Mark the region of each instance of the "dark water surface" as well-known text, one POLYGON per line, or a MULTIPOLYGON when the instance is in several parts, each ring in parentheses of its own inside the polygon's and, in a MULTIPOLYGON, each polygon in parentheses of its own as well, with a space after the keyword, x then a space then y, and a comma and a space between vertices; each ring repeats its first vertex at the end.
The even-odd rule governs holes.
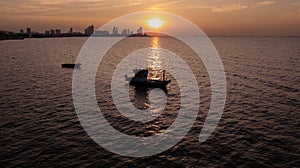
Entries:
MULTIPOLYGON (((88 136, 80 124, 73 105, 72 96, 72 69, 61 69, 61 63, 74 61, 86 38, 27 39, 23 41, 0 41, 0 79, 0 167, 52 167, 57 166, 64 167, 68 166, 117 167, 154 167, 158 166, 183 167, 299 167, 300 161, 300 38, 276 37, 213 37, 212 40, 218 51, 224 64, 227 80, 227 97, 225 109, 221 119, 216 129, 210 138, 206 142, 199 144, 198 137, 210 105, 210 85, 208 75, 202 63, 194 63, 194 59, 185 58, 195 73, 199 86, 201 97, 201 104, 197 120, 187 136, 175 146, 168 150, 155 156, 140 158, 132 158, 118 155, 110 152, 101 147, 88 136)), ((117 113, 109 96, 110 90, 109 83, 101 79, 107 79, 112 71, 109 64, 101 65, 97 75, 101 76, 96 81, 97 101, 102 106, 106 117, 114 127, 124 133, 136 136, 150 136, 167 128, 176 117, 180 100, 177 86, 175 82, 168 86, 168 105, 161 118, 145 125, 133 124, 117 113)), ((130 91, 133 104, 138 108, 143 109, 146 102, 145 95, 149 91, 136 91, 132 87, 130 91)), ((159 44, 165 48, 174 48, 181 51, 176 42, 166 39, 162 39, 159 44)), ((113 52, 109 53, 114 58, 127 52, 120 47, 113 52)), ((151 43, 152 38, 143 39, 144 44, 151 43)), ((183 57, 193 53, 182 53, 183 57)))

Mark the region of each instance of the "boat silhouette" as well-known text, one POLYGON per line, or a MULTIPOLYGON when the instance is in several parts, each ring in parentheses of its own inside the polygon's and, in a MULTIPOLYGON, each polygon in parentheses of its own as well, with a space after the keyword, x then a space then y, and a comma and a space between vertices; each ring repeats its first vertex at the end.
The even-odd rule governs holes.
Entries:
POLYGON ((171 81, 172 80, 167 80, 165 76, 165 70, 159 70, 159 71, 162 75, 162 77, 156 78, 149 77, 149 70, 152 71, 154 71, 151 69, 135 69, 132 71, 136 74, 132 77, 127 77, 129 76, 125 75, 126 80, 131 82, 128 83, 136 87, 154 88, 166 88, 166 87, 171 81))
POLYGON ((64 68, 68 68, 79 69, 81 65, 80 63, 75 64, 73 63, 65 63, 61 65, 63 69, 64 68))

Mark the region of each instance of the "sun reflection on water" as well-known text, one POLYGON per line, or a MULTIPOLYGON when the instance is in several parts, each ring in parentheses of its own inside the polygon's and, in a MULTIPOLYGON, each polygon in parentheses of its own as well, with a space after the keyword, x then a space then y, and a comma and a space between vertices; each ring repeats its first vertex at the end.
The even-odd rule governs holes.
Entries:
POLYGON ((163 69, 161 59, 161 54, 159 42, 159 37, 153 37, 152 44, 152 46, 149 51, 147 60, 148 66, 148 71, 149 69, 148 75, 148 79, 151 80, 164 80, 163 69))

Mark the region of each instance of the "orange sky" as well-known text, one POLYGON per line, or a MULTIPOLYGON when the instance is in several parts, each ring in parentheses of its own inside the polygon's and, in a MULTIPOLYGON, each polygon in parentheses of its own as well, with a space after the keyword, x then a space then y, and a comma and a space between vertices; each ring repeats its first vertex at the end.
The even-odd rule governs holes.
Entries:
POLYGON ((74 31, 81 31, 89 25, 94 24, 97 28, 110 20, 120 16, 134 12, 145 11, 158 11, 169 12, 183 17, 198 25, 204 32, 210 35, 295 35, 300 36, 300 0, 149 0, 145 1, 141 0, 51 0, 9 0, 11 1, 0 2, 0 29, 17 31, 21 28, 31 27, 35 31, 44 32, 45 29, 56 28, 61 28, 64 33, 69 27, 73 27, 74 31))

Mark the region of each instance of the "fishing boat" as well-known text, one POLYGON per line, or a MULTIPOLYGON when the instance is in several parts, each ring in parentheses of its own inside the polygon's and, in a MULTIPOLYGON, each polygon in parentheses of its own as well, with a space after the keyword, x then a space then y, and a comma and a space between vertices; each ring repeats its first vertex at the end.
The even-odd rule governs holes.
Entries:
POLYGON ((61 65, 63 67, 61 68, 66 68, 79 69, 81 65, 80 63, 72 64, 74 63, 65 63, 61 65))
POLYGON ((165 76, 165 70, 154 70, 150 68, 147 69, 138 69, 132 71, 136 73, 135 74, 134 77, 127 77, 129 76, 125 75, 126 80, 131 82, 129 84, 134 86, 137 87, 156 88, 166 88, 166 87, 171 81, 172 80, 167 80, 165 76))

